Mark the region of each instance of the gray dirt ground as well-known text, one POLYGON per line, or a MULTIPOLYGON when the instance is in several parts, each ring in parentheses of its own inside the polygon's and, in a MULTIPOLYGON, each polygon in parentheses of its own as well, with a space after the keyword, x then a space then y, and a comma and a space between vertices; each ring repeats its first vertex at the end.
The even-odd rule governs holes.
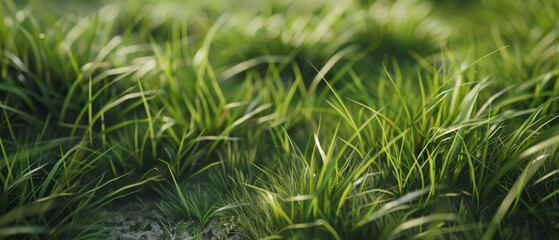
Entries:
POLYGON ((151 203, 141 207, 137 205, 132 205, 121 210, 107 209, 103 211, 103 214, 114 215, 103 222, 110 228, 109 232, 110 240, 114 239, 133 240, 139 239, 146 240, 175 239, 227 239, 236 240, 241 238, 237 235, 232 234, 234 223, 234 219, 221 223, 216 220, 211 221, 206 228, 202 229, 198 221, 193 220, 187 221, 174 221, 168 218, 159 216, 155 211, 151 211, 148 209, 156 209, 155 204, 151 203))

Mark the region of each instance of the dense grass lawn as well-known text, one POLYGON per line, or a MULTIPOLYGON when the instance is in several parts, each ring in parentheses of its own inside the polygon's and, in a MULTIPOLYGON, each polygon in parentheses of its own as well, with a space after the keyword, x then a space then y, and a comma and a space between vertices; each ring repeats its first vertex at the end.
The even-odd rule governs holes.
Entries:
MULTIPOLYGON (((213 223, 228 229, 220 238, 235 237, 247 239, 556 239, 559 235, 559 1, 491 0, 464 1, 412 0, 319 0, 266 1, 202 0, 189 1, 169 0, 77 1, 3 0, 0 11, 0 239, 108 239, 112 225, 107 220, 130 206, 144 206, 163 223, 190 222, 183 230, 191 236, 203 238, 202 230, 213 223)), ((169 231, 158 238, 171 240, 177 232, 169 231)))

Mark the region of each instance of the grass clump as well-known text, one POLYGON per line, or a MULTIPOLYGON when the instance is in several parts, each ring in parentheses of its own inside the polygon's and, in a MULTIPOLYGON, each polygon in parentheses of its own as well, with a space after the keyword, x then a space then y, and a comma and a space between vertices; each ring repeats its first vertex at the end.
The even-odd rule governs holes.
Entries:
POLYGON ((358 1, 273 1, 266 3, 250 1, 140 1, 72 3, 77 12, 70 12, 66 1, 45 2, 4 0, 0 9, 0 175, 2 190, 0 197, 0 237, 23 239, 102 238, 109 234, 106 211, 149 199, 142 214, 155 214, 161 222, 196 221, 184 232, 203 238, 215 228, 221 238, 239 236, 243 238, 392 239, 426 238, 463 239, 553 239, 558 233, 558 193, 559 105, 557 4, 549 2, 497 1, 358 1))

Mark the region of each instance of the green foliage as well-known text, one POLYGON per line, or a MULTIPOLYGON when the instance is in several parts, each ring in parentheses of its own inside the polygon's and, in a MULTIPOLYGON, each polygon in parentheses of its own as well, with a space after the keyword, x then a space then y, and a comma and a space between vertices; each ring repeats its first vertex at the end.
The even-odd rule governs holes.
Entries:
POLYGON ((247 238, 389 239, 402 238, 473 239, 518 238, 551 239, 558 234, 559 168, 559 88, 557 55, 559 50, 559 5, 553 1, 425 1, 411 0, 345 1, 173 1, 127 0, 114 3, 107 1, 3 1, 0 7, 0 237, 21 239, 102 238, 107 231, 100 211, 115 201, 130 201, 126 196, 144 197, 156 192, 159 213, 177 219, 196 219, 202 232, 212 222, 235 220, 225 227, 227 234, 238 234, 247 238))

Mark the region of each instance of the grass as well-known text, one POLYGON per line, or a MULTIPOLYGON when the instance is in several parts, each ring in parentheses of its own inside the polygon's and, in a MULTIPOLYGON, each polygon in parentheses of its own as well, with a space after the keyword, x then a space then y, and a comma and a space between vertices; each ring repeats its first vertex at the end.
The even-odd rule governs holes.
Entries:
POLYGON ((86 239, 106 237, 108 231, 101 210, 156 196, 156 211, 168 221, 196 220, 201 228, 217 220, 228 233, 251 239, 309 238, 324 239, 553 239, 559 232, 559 151, 559 66, 557 62, 559 4, 552 2, 506 1, 328 1, 196 1, 185 3, 178 1, 65 2, 19 1, 5 0, 0 7, 0 157, 0 239, 86 239))

